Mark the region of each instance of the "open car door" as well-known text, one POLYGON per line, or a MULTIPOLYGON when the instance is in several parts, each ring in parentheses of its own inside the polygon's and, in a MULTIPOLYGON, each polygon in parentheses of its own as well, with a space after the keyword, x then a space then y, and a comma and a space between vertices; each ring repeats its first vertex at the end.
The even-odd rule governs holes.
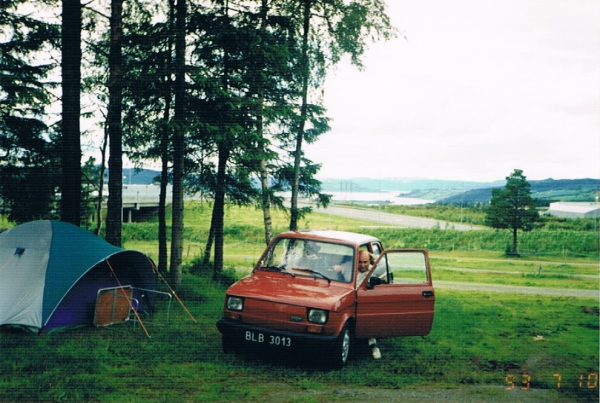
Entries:
POLYGON ((431 275, 431 270, 427 250, 421 249, 390 249, 383 252, 374 264, 369 274, 362 284, 357 284, 356 323, 356 336, 360 338, 374 337, 423 336, 429 334, 433 323, 435 298, 431 275))

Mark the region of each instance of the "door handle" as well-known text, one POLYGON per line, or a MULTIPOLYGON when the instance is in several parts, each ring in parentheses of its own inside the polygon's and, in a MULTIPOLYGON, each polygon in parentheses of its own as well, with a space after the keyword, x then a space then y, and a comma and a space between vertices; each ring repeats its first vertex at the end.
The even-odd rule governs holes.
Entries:
POLYGON ((435 292, 427 290, 429 291, 424 291, 422 292, 422 296, 427 298, 428 297, 433 297, 435 292))

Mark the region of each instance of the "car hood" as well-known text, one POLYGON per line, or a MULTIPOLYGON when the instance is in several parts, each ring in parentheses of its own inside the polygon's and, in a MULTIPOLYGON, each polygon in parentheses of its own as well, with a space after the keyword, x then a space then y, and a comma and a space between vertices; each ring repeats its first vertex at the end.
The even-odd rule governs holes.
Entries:
POLYGON ((228 289, 227 294, 243 297, 280 303, 324 309, 335 311, 346 305, 347 299, 353 299, 354 290, 350 284, 333 281, 329 282, 324 279, 297 275, 293 276, 281 273, 271 273, 255 272, 249 276, 237 282, 228 289))

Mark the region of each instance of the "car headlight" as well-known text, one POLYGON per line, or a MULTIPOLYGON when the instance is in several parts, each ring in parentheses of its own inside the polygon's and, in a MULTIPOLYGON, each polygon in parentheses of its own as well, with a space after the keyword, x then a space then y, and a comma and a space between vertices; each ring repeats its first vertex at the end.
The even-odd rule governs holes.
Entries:
POLYGON ((324 310, 318 309, 309 309, 308 314, 308 321, 312 323, 323 324, 327 323, 328 317, 328 312, 324 310))
POLYGON ((242 298, 233 296, 229 296, 227 299, 227 303, 226 305, 228 309, 236 311, 243 311, 244 301, 242 298))

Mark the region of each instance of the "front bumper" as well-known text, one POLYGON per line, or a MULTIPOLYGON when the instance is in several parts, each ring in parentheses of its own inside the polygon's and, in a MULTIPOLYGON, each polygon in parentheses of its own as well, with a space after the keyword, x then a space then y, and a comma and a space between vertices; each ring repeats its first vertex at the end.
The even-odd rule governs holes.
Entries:
POLYGON ((234 342, 254 344, 267 347, 284 348, 318 347, 327 346, 335 342, 338 336, 333 335, 325 335, 291 332, 278 330, 257 326, 250 325, 222 318, 217 323, 217 327, 223 336, 234 342))

